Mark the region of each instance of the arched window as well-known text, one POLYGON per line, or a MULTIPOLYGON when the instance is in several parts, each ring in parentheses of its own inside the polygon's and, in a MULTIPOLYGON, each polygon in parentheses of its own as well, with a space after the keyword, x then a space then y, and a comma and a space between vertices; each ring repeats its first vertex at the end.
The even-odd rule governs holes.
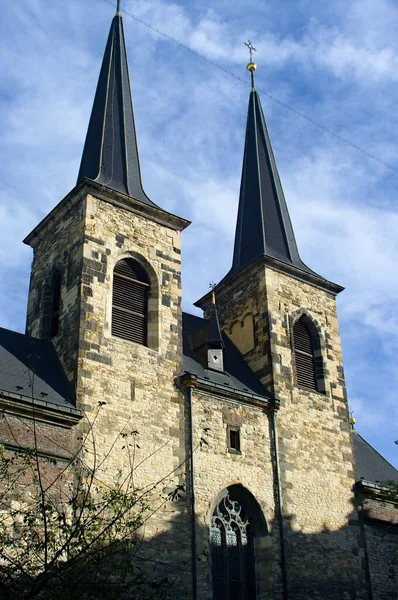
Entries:
POLYGON ((211 553, 213 600, 256 600, 256 584, 254 550, 254 540, 250 516, 244 510, 238 499, 233 499, 233 495, 228 492, 218 503, 213 513, 211 521, 210 537, 211 553))
POLYGON ((136 261, 130 258, 126 258, 119 261, 115 266, 113 280, 112 313, 112 335, 147 346, 148 297, 150 288, 148 275, 144 268, 136 261))
POLYGON ((58 333, 59 327, 60 312, 61 300, 61 276, 59 272, 55 270, 52 282, 51 299, 51 310, 50 333, 50 338, 54 337, 58 333))
POLYGON ((302 316, 293 326, 294 349, 297 381, 298 386, 314 390, 318 390, 316 371, 314 349, 314 338, 310 331, 308 323, 308 317, 302 316))

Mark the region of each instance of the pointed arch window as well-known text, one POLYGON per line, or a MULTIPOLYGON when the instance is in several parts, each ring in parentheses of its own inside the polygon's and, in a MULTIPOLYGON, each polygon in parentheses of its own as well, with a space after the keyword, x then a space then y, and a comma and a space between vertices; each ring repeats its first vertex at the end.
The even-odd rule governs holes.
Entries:
POLYGON ((239 501, 231 498, 228 492, 216 506, 211 521, 210 539, 211 553, 213 600, 256 600, 256 588, 254 546, 251 521, 239 501))
POLYGON ((56 336, 58 332, 59 328, 60 313, 61 301, 61 276, 59 272, 55 271, 53 277, 51 295, 51 310, 50 333, 51 338, 56 336))
POLYGON ((308 318, 303 316, 293 325, 294 350, 296 370, 297 383, 299 387, 315 390, 318 390, 317 381, 314 347, 314 337, 311 332, 308 323, 308 318))
POLYGON ((150 286, 149 278, 147 272, 137 261, 127 258, 119 261, 115 266, 113 278, 112 313, 112 335, 147 346, 148 301, 150 286))

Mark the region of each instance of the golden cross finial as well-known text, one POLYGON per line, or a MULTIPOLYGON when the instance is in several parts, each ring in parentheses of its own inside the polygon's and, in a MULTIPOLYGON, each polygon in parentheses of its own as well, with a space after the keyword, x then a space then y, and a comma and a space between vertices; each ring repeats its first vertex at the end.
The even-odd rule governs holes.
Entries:
POLYGON ((252 44, 251 40, 249 38, 248 42, 245 42, 244 45, 248 47, 250 55, 250 63, 254 62, 253 61, 253 51, 257 51, 257 50, 252 44))
POLYGON ((211 290, 211 298, 212 304, 215 304, 215 289, 217 284, 215 282, 211 282, 209 285, 209 286, 211 290))
POLYGON ((251 79, 252 87, 253 91, 255 89, 254 80, 254 71, 256 70, 257 66, 253 61, 253 51, 257 51, 257 50, 253 45, 250 39, 246 42, 243 44, 248 47, 250 55, 250 61, 247 66, 247 69, 250 71, 251 75, 251 79))

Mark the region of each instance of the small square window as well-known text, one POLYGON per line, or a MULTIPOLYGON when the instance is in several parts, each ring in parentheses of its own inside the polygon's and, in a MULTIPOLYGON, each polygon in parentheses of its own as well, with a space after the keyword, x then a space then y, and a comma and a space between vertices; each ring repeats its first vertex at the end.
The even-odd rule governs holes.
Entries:
POLYGON ((240 453, 241 452, 240 441, 240 429, 235 427, 236 428, 229 428, 228 435, 228 440, 229 450, 236 453, 240 453))

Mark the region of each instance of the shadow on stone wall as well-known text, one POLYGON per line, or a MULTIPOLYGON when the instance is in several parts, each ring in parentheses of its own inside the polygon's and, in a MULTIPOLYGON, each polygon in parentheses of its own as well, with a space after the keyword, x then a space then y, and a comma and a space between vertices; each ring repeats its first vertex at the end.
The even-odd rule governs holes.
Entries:
MULTIPOLYGON (((293 516, 285 518, 284 527, 288 600, 398 600, 398 528, 366 520, 366 513, 361 519, 353 510, 347 526, 336 531, 325 528, 320 533, 308 534, 293 530, 293 516)), ((137 559, 158 577, 167 579, 167 586, 157 598, 191 598, 192 567, 189 511, 174 512, 169 524, 169 530, 142 543, 137 554, 137 559)), ((268 574, 265 582, 257 586, 257 600, 283 600, 283 590, 279 530, 278 523, 272 522, 269 526, 270 531, 265 537, 268 547, 267 558, 271 564, 263 566, 268 574)), ((212 600, 209 530, 196 520, 197 540, 196 564, 198 585, 197 600, 212 600)), ((178 501, 184 506, 187 501, 178 501)), ((255 600, 250 598, 240 600, 255 600)))
MULTIPOLYGON (((316 534, 307 534, 294 530, 294 520, 292 516, 285 518, 284 529, 287 581, 287 596, 283 596, 283 587, 279 531, 278 522, 269 523, 269 532, 262 532, 267 548, 267 559, 270 564, 257 565, 257 569, 264 568, 268 575, 259 586, 257 573, 257 600, 398 600, 398 528, 362 522, 353 511, 348 525, 337 531, 324 530, 316 534)), ((140 574, 140 583, 116 587, 112 570, 121 566, 116 565, 114 547, 108 556, 108 561, 97 581, 92 577, 90 590, 83 570, 80 578, 50 585, 46 594, 34 596, 19 591, 9 593, 0 586, 0 598, 6 600, 19 600, 41 598, 63 600, 108 600, 112 598, 135 600, 192 600, 192 572, 191 523, 188 500, 184 498, 174 502, 168 502, 158 514, 160 526, 165 528, 163 532, 148 539, 145 524, 140 533, 140 538, 133 550, 129 547, 128 556, 120 545, 120 556, 135 564, 140 574)), ((197 600, 212 600, 209 537, 208 528, 196 520, 197 542, 196 560, 197 576, 197 600)), ((101 559, 107 560, 106 547, 101 559)), ((252 598, 236 598, 236 600, 256 600, 252 598)), ((90 564, 85 567, 94 569, 96 565, 90 564)))

